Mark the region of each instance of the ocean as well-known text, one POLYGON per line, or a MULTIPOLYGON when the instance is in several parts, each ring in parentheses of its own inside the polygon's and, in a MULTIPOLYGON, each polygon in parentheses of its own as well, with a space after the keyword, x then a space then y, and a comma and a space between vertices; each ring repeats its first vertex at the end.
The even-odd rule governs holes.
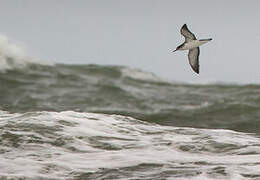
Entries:
POLYGON ((5 57, 2 61, 0 76, 0 180, 19 179, 91 179, 95 180, 122 179, 136 180, 141 179, 150 180, 193 179, 197 180, 212 179, 250 179, 255 180, 260 178, 260 85, 246 85, 217 83, 201 84, 192 84, 165 80, 152 73, 136 69, 120 66, 89 65, 43 64, 32 62, 22 63, 14 57, 5 57))

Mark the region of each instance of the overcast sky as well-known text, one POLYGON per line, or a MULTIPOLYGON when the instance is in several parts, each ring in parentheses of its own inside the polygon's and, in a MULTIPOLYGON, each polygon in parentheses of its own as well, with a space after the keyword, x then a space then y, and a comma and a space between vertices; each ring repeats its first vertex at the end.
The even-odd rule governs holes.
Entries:
POLYGON ((125 65, 138 68, 155 73, 160 76, 171 80, 195 82, 214 81, 227 81, 245 83, 260 82, 260 59, 258 55, 260 50, 260 1, 255 0, 247 1, 229 0, 231 1, 221 0, 216 1, 202 0, 191 1, 171 0, 48 0, 0 0, 0 33, 6 35, 13 40, 25 44, 30 56, 56 62, 69 63, 125 65), (200 61, 200 75, 195 74, 188 65, 187 51, 171 53, 184 39, 180 34, 180 28, 185 22, 197 38, 213 38, 213 41, 201 46, 200 61))

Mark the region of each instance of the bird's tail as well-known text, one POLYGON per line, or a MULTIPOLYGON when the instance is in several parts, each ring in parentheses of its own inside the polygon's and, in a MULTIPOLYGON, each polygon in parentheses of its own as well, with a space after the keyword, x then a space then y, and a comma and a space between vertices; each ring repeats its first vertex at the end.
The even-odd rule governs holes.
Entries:
POLYGON ((206 41, 207 42, 212 40, 212 38, 208 38, 210 39, 200 39, 200 41, 206 41))

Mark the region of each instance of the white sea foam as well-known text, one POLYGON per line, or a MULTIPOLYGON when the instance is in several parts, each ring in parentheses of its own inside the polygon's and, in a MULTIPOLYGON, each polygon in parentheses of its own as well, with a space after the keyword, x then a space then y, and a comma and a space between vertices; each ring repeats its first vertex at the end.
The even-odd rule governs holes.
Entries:
MULTIPOLYGON (((80 113, 69 111, 59 113, 49 112, 44 112, 20 114, 12 114, 2 111, 0 114, 2 134, 10 133, 14 135, 18 135, 22 145, 15 148, 9 145, 13 143, 2 136, 0 159, 0 176, 16 177, 21 176, 32 178, 38 177, 56 179, 62 179, 67 178, 79 173, 97 172, 104 168, 111 169, 116 169, 126 167, 132 167, 144 164, 158 164, 163 165, 161 168, 148 170, 141 175, 153 176, 154 173, 169 172, 167 179, 186 179, 185 175, 182 177, 181 171, 195 173, 192 179, 246 179, 242 174, 251 175, 260 175, 260 151, 259 138, 252 135, 226 130, 215 130, 161 126, 154 124, 145 123, 134 119, 122 116, 90 113, 80 113), (175 173, 171 174, 171 171, 175 172, 176 168, 180 173, 178 178, 175 173), (224 169, 219 173, 216 169, 224 169)), ((142 177, 137 174, 133 174, 138 178, 142 177)))

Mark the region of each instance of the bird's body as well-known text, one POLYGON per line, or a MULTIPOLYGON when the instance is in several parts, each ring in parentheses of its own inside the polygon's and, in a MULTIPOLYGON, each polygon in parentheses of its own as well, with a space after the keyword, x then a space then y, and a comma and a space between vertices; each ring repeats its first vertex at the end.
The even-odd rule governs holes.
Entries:
POLYGON ((188 59, 189 57, 189 62, 193 70, 197 73, 199 73, 199 52, 200 54, 199 46, 200 46, 212 40, 213 39, 205 39, 197 40, 194 34, 189 31, 186 24, 184 24, 181 29, 181 33, 185 38, 185 42, 176 48, 177 49, 172 52, 174 52, 178 50, 189 50, 188 59))
POLYGON ((208 40, 194 40, 187 42, 186 42, 182 44, 184 46, 182 46, 177 50, 188 50, 199 47, 200 46, 208 42, 209 41, 210 41, 210 39, 208 40))

